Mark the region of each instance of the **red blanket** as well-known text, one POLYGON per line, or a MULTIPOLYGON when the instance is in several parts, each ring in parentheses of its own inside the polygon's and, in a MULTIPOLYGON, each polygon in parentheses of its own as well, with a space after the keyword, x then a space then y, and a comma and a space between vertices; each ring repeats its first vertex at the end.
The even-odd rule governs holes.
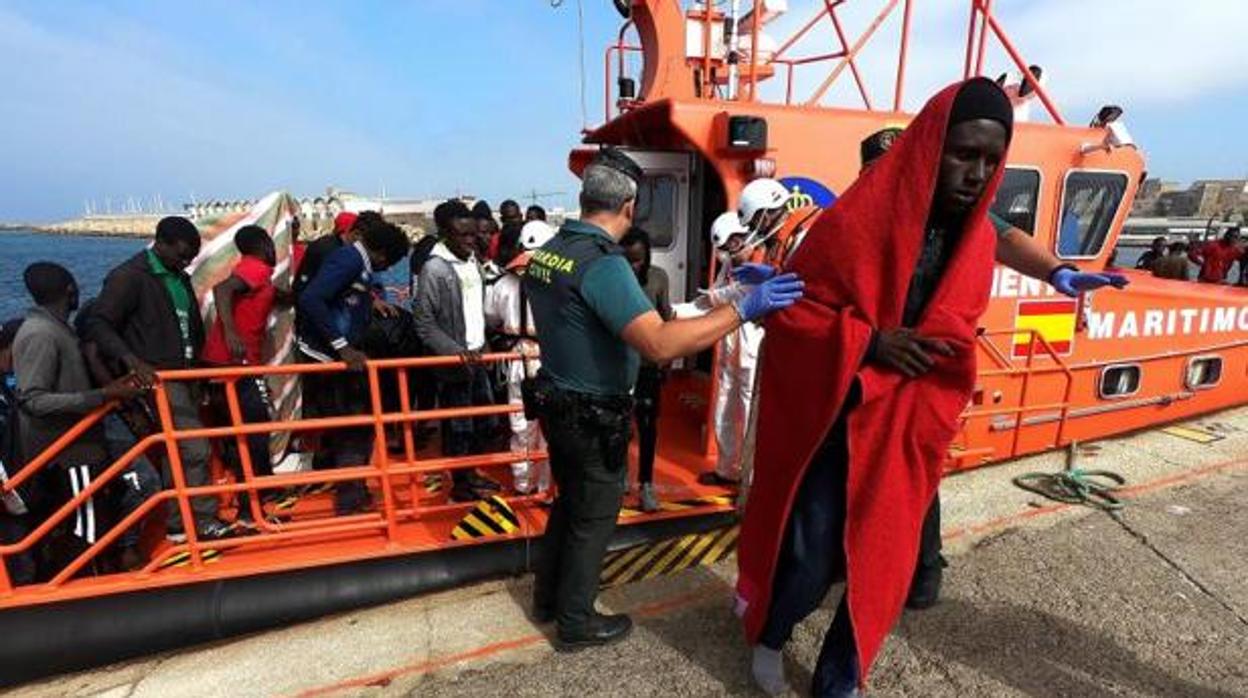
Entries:
POLYGON ((921 522, 939 484, 942 463, 973 389, 976 374, 975 341, 977 322, 988 302, 996 238, 985 214, 1000 181, 1001 168, 970 216, 949 264, 917 327, 921 334, 945 340, 957 350, 918 380, 863 362, 872 328, 899 328, 908 286, 920 252, 936 182, 949 113, 960 84, 952 85, 933 97, 893 146, 817 221, 789 265, 807 282, 803 301, 769 320, 763 355, 754 478, 740 533, 738 590, 748 639, 756 643, 770 606, 773 578, 791 508, 808 464, 840 412, 853 381, 860 380, 863 401, 848 417, 849 466, 845 542, 849 603, 864 681, 880 646, 901 612, 916 562, 921 522))

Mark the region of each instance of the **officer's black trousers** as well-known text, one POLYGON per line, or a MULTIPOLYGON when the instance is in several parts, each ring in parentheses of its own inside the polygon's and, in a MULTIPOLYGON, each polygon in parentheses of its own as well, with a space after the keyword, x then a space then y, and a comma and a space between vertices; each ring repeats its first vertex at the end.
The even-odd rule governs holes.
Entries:
POLYGON ((944 564, 941 553, 942 549, 941 528, 941 509, 940 496, 938 491, 924 519, 921 531, 920 544, 917 567, 921 569, 938 567, 944 564))
POLYGON ((626 485, 631 409, 614 413, 583 405, 570 405, 543 416, 541 422, 547 440, 550 465, 558 490, 542 543, 542 557, 538 565, 535 584, 535 606, 554 610, 561 634, 577 634, 585 629, 587 621, 593 616, 602 562, 609 539, 614 530, 626 485))

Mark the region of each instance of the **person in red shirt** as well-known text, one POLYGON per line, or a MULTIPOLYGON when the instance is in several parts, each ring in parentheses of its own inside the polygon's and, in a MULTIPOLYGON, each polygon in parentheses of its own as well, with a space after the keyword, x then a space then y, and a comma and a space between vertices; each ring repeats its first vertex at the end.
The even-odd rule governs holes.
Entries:
MULTIPOLYGON (((264 363, 264 344, 271 312, 277 302, 289 303, 289 293, 277 289, 272 281, 275 258, 275 246, 269 234, 260 226, 250 225, 242 228, 235 234, 234 243, 242 256, 229 277, 215 286, 213 292, 217 316, 207 336, 202 354, 205 363, 216 366, 243 365, 260 365, 264 363)), ((244 423, 266 422, 272 420, 267 385, 264 377, 250 377, 237 380, 238 397, 244 423)), ((267 434, 253 434, 246 438, 253 474, 263 476, 273 474, 267 434)), ((235 440, 225 439, 226 462, 241 480, 242 468, 235 440)), ((218 422, 224 424, 231 422, 223 391, 216 396, 218 422)), ((240 520, 249 519, 249 501, 245 493, 238 498, 240 520)))
POLYGON ((1201 267, 1197 279, 1202 282, 1222 284, 1226 282, 1231 266, 1245 253, 1240 243, 1241 236, 1239 227, 1232 227, 1227 229, 1221 240, 1207 242, 1189 250, 1189 258, 1201 267))

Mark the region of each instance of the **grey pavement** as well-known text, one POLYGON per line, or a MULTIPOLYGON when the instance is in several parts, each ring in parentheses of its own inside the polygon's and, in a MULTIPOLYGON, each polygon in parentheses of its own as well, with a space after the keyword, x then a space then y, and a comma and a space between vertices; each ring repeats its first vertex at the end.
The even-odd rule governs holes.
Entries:
MULTIPOLYGON (((1076 448, 1082 465, 1121 471, 1137 489, 1122 512, 1113 515, 1077 507, 1057 509, 1009 484, 1020 471, 1059 469, 1065 456, 1050 454, 951 477, 943 485, 949 558, 944 602, 928 612, 907 614, 889 639, 871 675, 871 696, 1188 696, 1202 698, 1248 695, 1248 519, 1248 408, 1191 423, 1226 436, 1205 446, 1157 431, 1076 448)), ((615 646, 568 655, 554 653, 548 641, 549 627, 536 628, 525 617, 530 580, 496 581, 51 680, 12 691, 15 696, 363 696, 755 696, 748 677, 748 652, 729 604, 735 563, 731 561, 609 590, 601 596, 604 609, 635 612, 639 626, 629 639, 615 646)), ((790 682, 802 696, 840 588, 798 629, 785 654, 790 682)))

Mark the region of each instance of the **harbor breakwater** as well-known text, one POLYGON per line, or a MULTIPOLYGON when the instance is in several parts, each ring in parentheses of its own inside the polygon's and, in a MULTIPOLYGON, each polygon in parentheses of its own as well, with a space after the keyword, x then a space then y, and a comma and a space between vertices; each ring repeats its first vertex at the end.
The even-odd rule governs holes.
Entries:
POLYGON ((34 223, 4 224, 0 225, 0 230, 26 230, 49 234, 124 237, 146 237, 154 234, 156 224, 164 214, 135 214, 133 215, 116 215, 92 216, 45 224, 34 223))

